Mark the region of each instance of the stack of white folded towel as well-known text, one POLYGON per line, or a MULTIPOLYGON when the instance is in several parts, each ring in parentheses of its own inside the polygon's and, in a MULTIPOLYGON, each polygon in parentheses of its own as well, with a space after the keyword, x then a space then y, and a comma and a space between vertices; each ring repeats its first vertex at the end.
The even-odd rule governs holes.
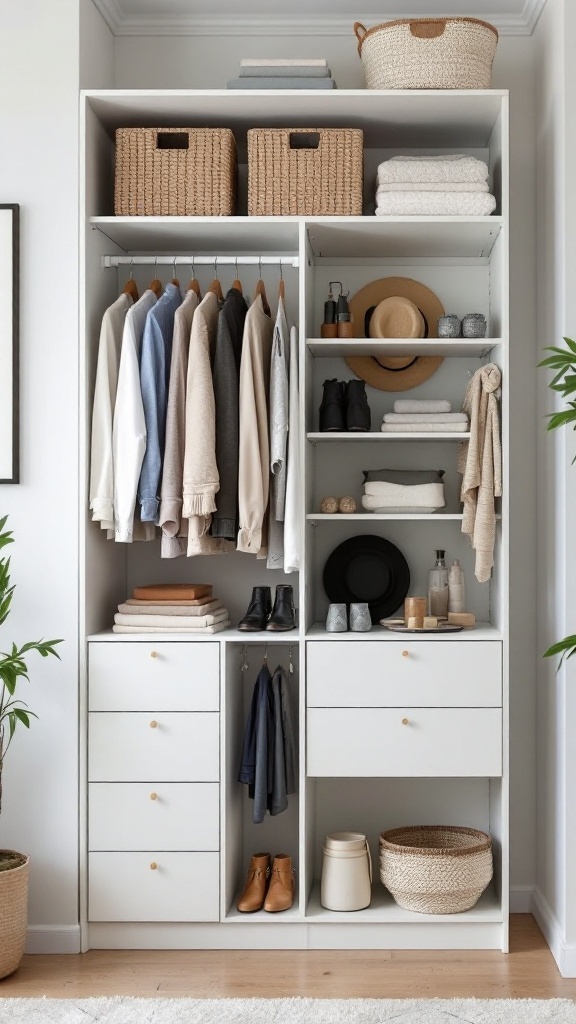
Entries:
POLYGON ((375 513, 430 513, 445 507, 443 471, 378 470, 365 472, 364 492, 361 499, 363 508, 368 512, 375 513))
POLYGON ((390 158, 379 165, 377 173, 376 216, 410 215, 421 216, 489 216, 496 208, 496 198, 489 193, 488 178, 488 167, 485 162, 470 156, 456 154, 441 156, 401 156, 390 158))
POLYGON ((451 409, 451 403, 443 400, 396 400, 394 404, 394 413, 385 413, 380 431, 389 433, 400 432, 446 433, 453 432, 464 433, 468 431, 469 422, 467 414, 461 412, 453 413, 451 409))
POLYGON ((204 603, 197 601, 184 602, 180 601, 155 603, 151 601, 130 598, 125 602, 120 604, 114 618, 113 632, 126 634, 147 633, 179 633, 203 635, 217 633, 230 627, 229 613, 218 598, 207 597, 204 603))

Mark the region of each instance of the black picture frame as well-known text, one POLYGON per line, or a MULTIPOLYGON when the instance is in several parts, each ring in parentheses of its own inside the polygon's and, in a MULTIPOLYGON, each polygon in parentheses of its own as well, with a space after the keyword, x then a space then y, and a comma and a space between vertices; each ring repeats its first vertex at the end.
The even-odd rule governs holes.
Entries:
POLYGON ((19 204, 0 204, 0 484, 19 484, 19 259, 20 209, 19 204))

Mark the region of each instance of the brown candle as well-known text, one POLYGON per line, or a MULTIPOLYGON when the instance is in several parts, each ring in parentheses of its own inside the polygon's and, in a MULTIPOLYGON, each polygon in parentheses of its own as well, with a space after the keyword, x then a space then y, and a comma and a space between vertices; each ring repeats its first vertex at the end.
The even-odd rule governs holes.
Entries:
POLYGON ((404 617, 406 623, 410 619, 416 621, 410 624, 414 628, 422 628, 427 609, 427 597, 407 597, 404 602, 404 617))

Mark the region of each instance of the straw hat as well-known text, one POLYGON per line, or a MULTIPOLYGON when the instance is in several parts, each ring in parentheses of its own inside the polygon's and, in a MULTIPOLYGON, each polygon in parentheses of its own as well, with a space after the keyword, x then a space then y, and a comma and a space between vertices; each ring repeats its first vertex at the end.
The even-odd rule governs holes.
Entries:
MULTIPOLYGON (((444 309, 435 293, 421 283, 409 278, 397 277, 388 277, 371 282, 354 295, 349 302, 349 308, 354 317, 356 337, 385 338, 437 338, 437 317, 444 315, 444 309)), ((393 357, 380 355, 376 356, 351 356, 346 358, 346 362, 355 375, 377 389, 385 391, 405 391, 416 387, 432 376, 441 363, 443 358, 436 356, 411 356, 393 357)))

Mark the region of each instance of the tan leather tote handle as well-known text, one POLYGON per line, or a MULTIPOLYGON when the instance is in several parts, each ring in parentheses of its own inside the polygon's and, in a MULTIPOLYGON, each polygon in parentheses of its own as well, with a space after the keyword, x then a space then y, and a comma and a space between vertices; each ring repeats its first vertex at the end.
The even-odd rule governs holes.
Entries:
POLYGON ((445 19, 433 19, 429 20, 419 20, 410 22, 410 31, 413 37, 425 39, 439 38, 444 32, 446 27, 446 23, 445 19))

